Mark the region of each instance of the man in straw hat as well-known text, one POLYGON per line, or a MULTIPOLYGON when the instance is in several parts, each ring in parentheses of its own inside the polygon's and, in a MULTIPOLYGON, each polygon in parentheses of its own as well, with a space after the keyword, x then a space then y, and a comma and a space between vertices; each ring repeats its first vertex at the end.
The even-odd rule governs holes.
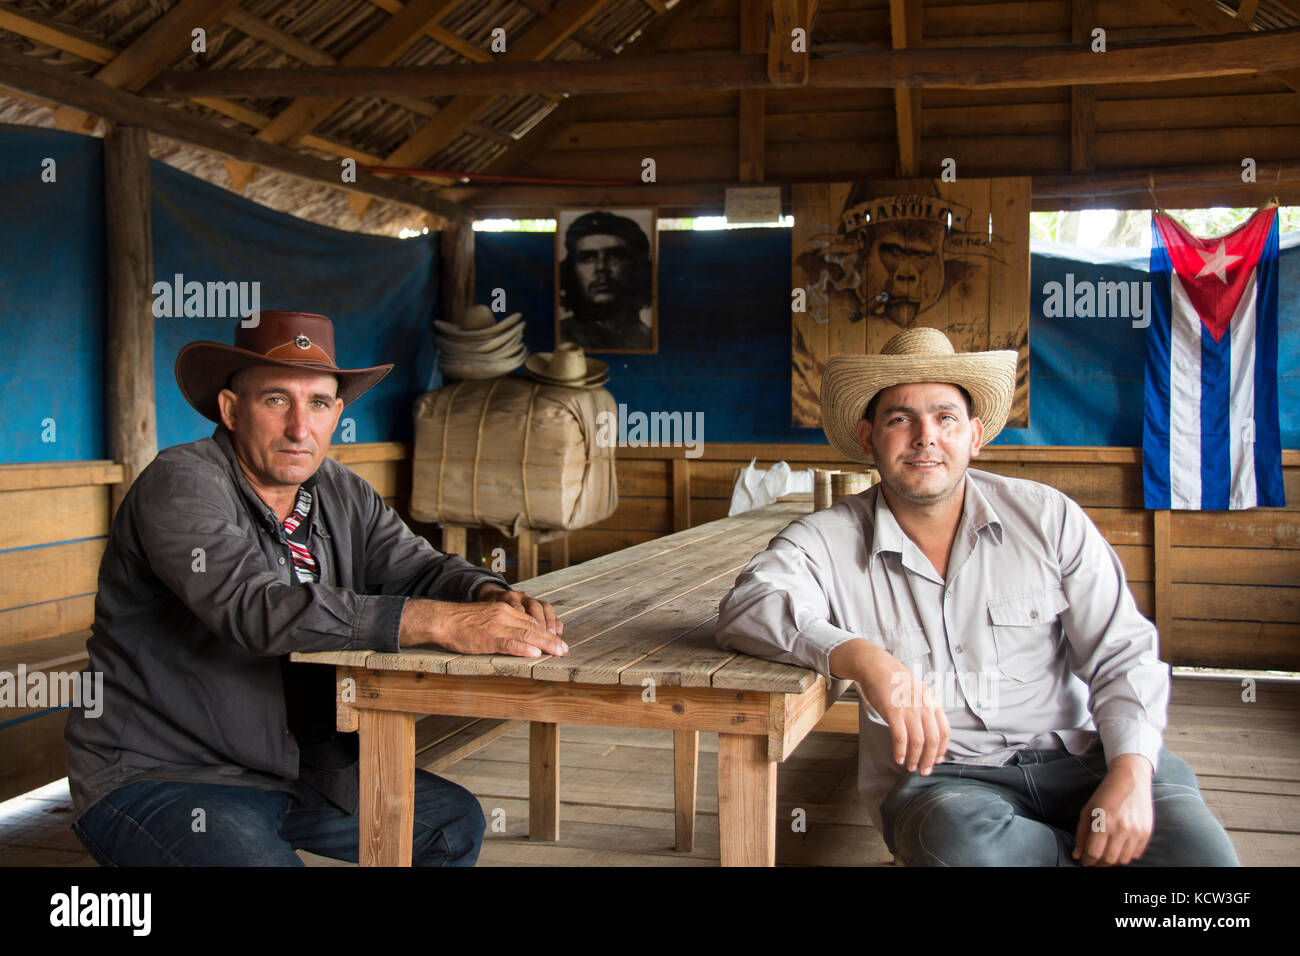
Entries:
POLYGON ((1115 553, 1076 503, 1047 485, 968 469, 969 460, 1002 429, 1010 409, 1017 357, 1013 351, 958 354, 941 331, 916 327, 893 336, 879 356, 833 356, 824 371, 822 421, 830 443, 849 459, 875 464, 881 480, 870 489, 793 523, 745 568, 721 608, 716 632, 722 646, 856 681, 860 690, 860 784, 889 850, 908 865, 1237 865, 1232 843, 1201 799, 1191 768, 1161 745, 1169 690, 1168 666, 1158 661, 1156 629, 1138 612, 1115 553))
MULTIPOLYGON (((96 860, 107 865, 301 865, 296 849, 347 860, 357 860, 358 752, 356 735, 335 732, 333 668, 288 662, 292 651, 383 650, 430 643, 463 653, 562 654, 566 651, 554 610, 457 556, 442 555, 408 529, 370 484, 326 455, 340 412, 385 376, 393 365, 341 370, 335 360, 332 323, 327 317, 297 312, 262 312, 259 325, 238 329, 235 344, 192 342, 178 354, 174 373, 184 398, 218 426, 209 438, 164 449, 134 482, 113 522, 99 574, 93 634, 88 643, 91 671, 104 674, 102 715, 73 710, 66 733, 76 832, 96 860)), ((450 781, 416 770, 413 861, 418 865, 474 865, 485 824, 476 797, 450 781)))

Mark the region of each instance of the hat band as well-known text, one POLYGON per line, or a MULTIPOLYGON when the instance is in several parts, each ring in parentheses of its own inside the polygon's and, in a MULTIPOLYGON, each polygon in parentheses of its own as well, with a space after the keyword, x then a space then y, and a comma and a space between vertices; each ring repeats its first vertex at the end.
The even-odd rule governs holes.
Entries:
POLYGON ((324 363, 327 367, 336 368, 333 356, 314 343, 309 343, 305 348, 298 344, 296 340, 291 340, 269 350, 264 353, 266 357, 280 361, 300 362, 305 360, 324 363))

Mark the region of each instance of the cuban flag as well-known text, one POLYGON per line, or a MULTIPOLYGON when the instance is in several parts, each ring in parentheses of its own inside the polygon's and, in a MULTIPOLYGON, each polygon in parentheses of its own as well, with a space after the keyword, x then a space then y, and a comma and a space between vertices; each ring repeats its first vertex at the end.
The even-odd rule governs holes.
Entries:
POLYGON ((1150 268, 1152 320, 1147 330, 1143 463, 1145 506, 1149 509, 1227 510, 1284 506, 1277 382, 1279 230, 1275 207, 1262 209, 1234 231, 1217 239, 1197 239, 1171 217, 1154 213, 1150 268))

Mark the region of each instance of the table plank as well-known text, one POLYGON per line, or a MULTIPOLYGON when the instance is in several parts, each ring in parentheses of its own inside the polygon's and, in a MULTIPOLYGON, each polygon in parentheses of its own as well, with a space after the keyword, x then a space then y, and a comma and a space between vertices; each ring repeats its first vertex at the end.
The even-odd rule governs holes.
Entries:
MULTIPOLYGON (((518 677, 531 676, 542 663, 556 661, 561 668, 549 670, 552 679, 564 679, 563 663, 579 646, 595 641, 612 646, 628 623, 693 591, 712 580, 731 579, 723 582, 726 589, 753 553, 771 538, 770 521, 757 521, 739 525, 728 533, 710 538, 691 551, 689 558, 666 560, 643 578, 626 582, 621 587, 607 588, 603 596, 575 607, 561 608, 560 615, 565 624, 564 638, 570 647, 570 655, 559 657, 524 658, 505 655, 467 655, 447 662, 446 673, 465 675, 477 674, 518 677)), ((586 599, 584 594, 575 594, 572 599, 575 603, 586 599)))

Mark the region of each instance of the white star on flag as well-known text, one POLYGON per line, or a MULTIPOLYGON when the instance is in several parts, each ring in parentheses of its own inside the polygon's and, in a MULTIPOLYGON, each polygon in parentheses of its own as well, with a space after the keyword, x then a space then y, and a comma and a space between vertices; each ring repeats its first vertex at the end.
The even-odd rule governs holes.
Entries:
POLYGON ((1216 275, 1222 282, 1227 283, 1226 274, 1226 268, 1244 257, 1237 255, 1225 255, 1225 242, 1221 239, 1217 249, 1212 253, 1196 250, 1203 260, 1204 265, 1194 278, 1200 278, 1212 274, 1216 275))

